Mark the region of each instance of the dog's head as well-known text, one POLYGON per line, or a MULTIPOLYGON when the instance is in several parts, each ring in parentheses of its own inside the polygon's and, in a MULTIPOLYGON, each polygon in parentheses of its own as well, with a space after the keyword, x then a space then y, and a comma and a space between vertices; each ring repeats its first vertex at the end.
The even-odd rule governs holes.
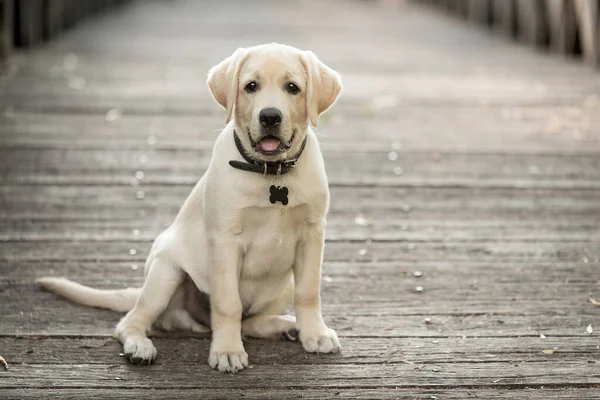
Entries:
POLYGON ((274 161, 286 158, 296 153, 304 140, 310 121, 316 128, 320 114, 327 110, 336 100, 342 88, 340 76, 324 64, 311 51, 301 51, 292 47, 273 43, 249 48, 240 48, 232 55, 211 69, 208 74, 208 85, 215 100, 226 109, 226 123, 234 116, 236 131, 247 151, 255 158, 267 161, 274 161))

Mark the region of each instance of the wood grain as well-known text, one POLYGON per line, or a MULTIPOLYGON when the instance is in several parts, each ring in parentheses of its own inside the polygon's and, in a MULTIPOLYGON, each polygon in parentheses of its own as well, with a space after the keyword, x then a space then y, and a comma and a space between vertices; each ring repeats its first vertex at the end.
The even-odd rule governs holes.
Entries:
MULTIPOLYGON (((532 52, 411 2, 280 2, 272 0, 209 2, 182 0, 175 2, 135 2, 85 22, 43 46, 14 56, 0 77, 0 352, 11 368, 0 372, 0 398, 236 398, 269 399, 296 398, 593 399, 599 389, 598 309, 588 298, 599 299, 600 235, 600 81, 594 72, 572 61, 532 52), (298 343, 247 339, 251 368, 233 377, 214 372, 205 364, 210 343, 208 335, 152 331, 159 356, 156 365, 142 369, 127 365, 112 334, 121 314, 78 306, 38 288, 33 281, 43 275, 64 276, 102 289, 142 285, 144 260, 155 236, 168 226, 211 159, 212 144, 223 123, 223 111, 213 102, 205 84, 207 70, 238 47, 272 40, 310 49, 344 76, 342 99, 321 119, 318 136, 327 166, 332 198, 323 266, 322 299, 325 321, 339 333, 344 352, 333 356, 306 354, 298 343)), ((476 20, 500 22, 506 31, 517 34, 517 1, 430 1, 476 20)), ((51 14, 54 31, 72 23, 82 14, 112 2, 81 3, 71 14, 51 14)), ((551 42, 568 48, 567 32, 549 31, 551 42)), ((532 41, 540 40, 537 24, 530 30, 532 41)))
MULTIPOLYGON (((389 152, 368 153, 364 152, 328 152, 325 158, 325 166, 335 165, 328 174, 332 185, 356 186, 367 185, 397 186, 472 187, 575 189, 600 189, 599 157, 595 156, 581 156, 485 155, 441 153, 426 153, 398 152, 391 150, 399 161, 389 161, 389 152), (395 173, 396 166, 402 168, 400 174, 395 173), (474 170, 473 165, 481 166, 474 170)), ((7 177, 2 180, 3 184, 118 185, 131 185, 136 172, 142 168, 144 174, 143 185, 183 184, 193 185, 207 168, 211 156, 210 152, 189 151, 184 149, 153 151, 148 165, 140 165, 139 158, 142 152, 113 150, 109 151, 59 150, 8 150, 0 152, 0 169, 7 177), (87 168, 75 167, 84 164, 84 160, 92 161, 87 168), (176 166, 171 162, 174 158, 179 160, 176 166)))
POLYGON ((318 388, 337 389, 360 387, 365 388, 389 388, 418 386, 424 389, 448 388, 467 389, 475 387, 488 387, 495 384, 500 388, 553 387, 558 382, 591 388, 600 385, 600 379, 592 375, 595 366, 584 360, 575 360, 565 363, 531 362, 524 368, 504 363, 491 362, 480 365, 470 363, 456 364, 460 369, 456 370, 454 365, 444 366, 439 365, 420 368, 406 363, 346 365, 341 368, 335 365, 312 364, 308 365, 288 365, 278 364, 262 367, 258 365, 247 369, 236 379, 211 371, 210 367, 201 363, 182 365, 173 364, 164 368, 158 365, 140 369, 121 363, 108 369, 106 365, 88 364, 56 364, 49 368, 44 364, 15 365, 11 368, 10 379, 2 385, 8 388, 22 388, 24 384, 32 388, 42 389, 50 386, 56 388, 113 388, 117 390, 148 387, 161 388, 177 387, 187 389, 246 389, 251 388, 260 389, 318 388), (189 376, 210 376, 212 379, 189 379, 189 376), (57 374, 63 377, 63 383, 58 385, 54 379, 57 374), (544 368, 544 373, 540 374, 540 368, 544 368))
MULTIPOLYGON (((542 393, 544 399, 577 400, 594 397, 597 387, 587 388, 574 387, 557 388, 543 387, 530 387, 525 389, 513 388, 497 388, 492 389, 468 388, 438 388, 434 389, 404 388, 367 389, 353 388, 313 389, 309 388, 295 389, 297 388, 281 389, 264 388, 256 389, 196 389, 190 390, 173 388, 167 389, 141 388, 122 390, 118 392, 119 398, 128 399, 136 399, 156 396, 162 398, 171 396, 180 399, 226 399, 243 397, 249 399, 294 399, 298 398, 309 399, 337 398, 341 396, 346 399, 396 399, 406 397, 420 396, 426 398, 436 397, 451 400, 462 400, 466 398, 502 399, 509 398, 519 400, 529 400, 538 393, 542 393)), ((42 390, 14 389, 4 389, 6 395, 18 398, 72 400, 83 398, 103 400, 110 396, 115 396, 115 389, 61 389, 47 388, 42 390)))

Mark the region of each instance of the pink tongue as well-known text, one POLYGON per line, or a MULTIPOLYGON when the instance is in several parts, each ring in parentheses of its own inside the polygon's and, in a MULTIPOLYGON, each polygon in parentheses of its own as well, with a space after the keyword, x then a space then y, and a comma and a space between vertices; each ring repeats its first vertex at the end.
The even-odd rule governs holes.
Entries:
POLYGON ((262 139, 259 143, 262 149, 269 152, 277 150, 280 144, 279 140, 275 138, 270 137, 268 138, 262 139))

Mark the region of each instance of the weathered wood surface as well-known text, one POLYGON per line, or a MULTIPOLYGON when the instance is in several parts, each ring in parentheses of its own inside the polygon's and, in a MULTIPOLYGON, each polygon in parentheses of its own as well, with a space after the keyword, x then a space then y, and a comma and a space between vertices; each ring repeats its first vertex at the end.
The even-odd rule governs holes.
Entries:
MULTIPOLYGON (((11 368, 0 372, 0 398, 240 398, 272 399, 291 398, 585 399, 599 396, 600 308, 587 300, 600 297, 600 78, 593 72, 568 61, 546 57, 478 33, 476 29, 411 4, 347 1, 314 2, 240 1, 205 3, 191 1, 139 2, 82 25, 41 49, 15 56, 0 76, 0 269, 0 352, 11 368), (297 343, 247 341, 252 367, 236 377, 215 373, 205 363, 210 342, 205 334, 153 332, 159 352, 158 364, 147 368, 129 366, 118 355, 121 348, 111 336, 119 314, 74 305, 36 288, 34 278, 43 275, 68 276, 87 284, 109 288, 141 285, 144 260, 153 238, 168 225, 209 162, 213 140, 223 124, 223 113, 210 98, 204 81, 207 70, 239 46, 276 40, 312 50, 342 74, 346 88, 338 104, 323 119, 319 131, 333 193, 323 271, 323 306, 327 322, 339 332, 345 350, 337 356, 306 355, 297 343)), ((445 2, 473 20, 485 21, 503 7, 507 30, 516 24, 515 2, 445 2)))
POLYGON ((379 389, 341 388, 304 388, 272 389, 267 392, 263 388, 229 389, 185 389, 181 390, 175 389, 129 388, 125 390, 116 391, 112 389, 79 389, 75 388, 61 389, 48 388, 41 390, 18 389, 14 390, 5 389, 6 397, 41 399, 76 400, 83 398, 104 400, 116 396, 125 399, 156 398, 175 398, 185 400, 189 399, 193 400, 207 398, 229 399, 236 398, 267 400, 273 399, 292 398, 313 399, 320 400, 324 398, 365 399, 388 399, 411 398, 461 400, 472 398, 489 399, 503 399, 528 400, 541 393, 544 399, 571 400, 580 400, 594 395, 594 389, 576 388, 553 388, 547 385, 542 388, 538 387, 519 388, 502 390, 483 388, 442 388, 430 389, 393 387, 379 389))
MULTIPOLYGON (((332 201, 326 236, 331 240, 400 240, 405 242, 440 241, 486 241, 500 240, 522 242, 558 241, 562 242, 596 240, 600 237, 600 198, 595 190, 537 190, 526 193, 521 189, 439 188, 422 187, 412 188, 382 187, 374 193, 372 187, 331 187, 332 201), (365 225, 356 226, 357 219, 365 225)), ((0 189, 0 241, 12 242, 77 240, 82 241, 114 241, 149 242, 172 221, 181 201, 192 190, 187 186, 143 186, 138 188, 123 186, 19 186, 8 185, 0 189), (135 196, 139 189, 144 190, 145 198, 141 201, 135 196)))

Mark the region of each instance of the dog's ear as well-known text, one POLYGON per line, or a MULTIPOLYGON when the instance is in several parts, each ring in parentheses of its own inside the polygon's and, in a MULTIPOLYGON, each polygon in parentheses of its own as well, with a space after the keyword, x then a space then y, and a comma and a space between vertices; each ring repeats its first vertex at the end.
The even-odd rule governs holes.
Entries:
POLYGON ((306 70, 307 76, 306 103, 309 118, 314 127, 317 127, 319 116, 330 107, 333 105, 342 89, 342 83, 339 74, 327 66, 317 58, 315 54, 310 51, 305 51, 302 58, 302 61, 306 70))
POLYGON ((209 70, 207 82, 212 95, 217 102, 226 109, 226 123, 230 122, 237 96, 239 72, 248 54, 247 48, 238 48, 233 54, 209 70))

